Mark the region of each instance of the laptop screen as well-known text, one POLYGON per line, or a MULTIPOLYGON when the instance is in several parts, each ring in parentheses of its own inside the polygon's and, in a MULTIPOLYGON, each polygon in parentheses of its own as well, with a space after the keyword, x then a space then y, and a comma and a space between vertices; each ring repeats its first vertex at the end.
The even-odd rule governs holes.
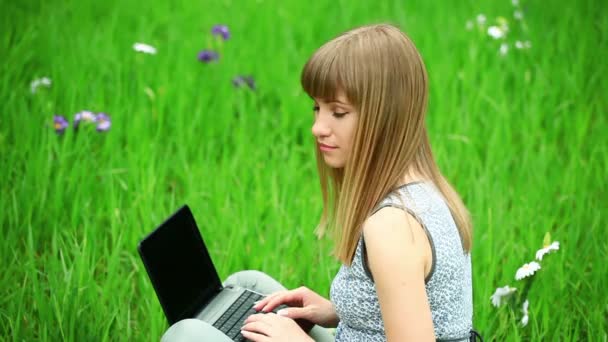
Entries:
POLYGON ((140 242, 138 249, 165 314, 170 324, 174 323, 182 319, 194 317, 206 302, 210 300, 222 287, 216 270, 212 262, 196 224, 193 216, 188 206, 183 206, 146 238, 140 242))

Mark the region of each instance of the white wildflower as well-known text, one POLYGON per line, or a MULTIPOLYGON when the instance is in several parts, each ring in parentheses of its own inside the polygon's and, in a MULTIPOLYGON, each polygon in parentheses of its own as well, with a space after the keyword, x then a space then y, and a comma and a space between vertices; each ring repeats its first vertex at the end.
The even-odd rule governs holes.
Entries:
POLYGON ((523 314, 521 321, 522 326, 526 326, 528 324, 529 318, 528 312, 529 302, 527 298, 526 300, 523 304, 522 310, 523 314))
POLYGON ((519 0, 512 0, 513 7, 514 6, 519 6, 519 0))
POLYGON ((544 255, 550 253, 551 251, 555 251, 559 250, 560 246, 560 242, 555 241, 549 245, 544 247, 540 249, 536 252, 536 259, 540 261, 541 261, 544 255))
POLYGON ((474 25, 474 23, 470 20, 469 19, 466 23, 466 29, 470 31, 471 30, 473 29, 474 25))
POLYGON ((522 20, 523 18, 523 12, 520 10, 515 10, 513 14, 514 18, 517 20, 522 20))
POLYGON ((505 297, 507 297, 514 293, 517 289, 515 288, 509 287, 508 285, 501 288, 497 288, 494 294, 490 298, 492 303, 495 307, 499 307, 501 304, 501 300, 505 297))
POLYGON ((506 55, 509 49, 509 45, 506 43, 502 43, 499 49, 499 54, 503 56, 506 55))
POLYGON ((487 31, 488 35, 490 35, 492 38, 497 39, 503 38, 505 35, 505 31, 499 27, 497 26, 490 26, 487 31))
POLYGON ((78 121, 94 122, 96 117, 96 116, 92 111, 86 110, 84 110, 75 114, 75 120, 78 121))
POLYGON ((518 40, 517 40, 514 45, 517 49, 523 49, 524 45, 523 42, 522 42, 518 40))
POLYGON ((35 79, 31 82, 30 87, 30 89, 32 93, 36 93, 39 87, 43 86, 46 87, 50 87, 52 83, 52 81, 47 77, 43 77, 41 78, 35 79))
POLYGON ((537 271, 541 268, 540 264, 534 261, 531 262, 526 264, 525 264, 516 271, 515 279, 518 280, 531 276, 537 271))
POLYGON ((150 45, 143 43, 136 43, 133 45, 133 49, 136 51, 148 54, 156 54, 157 52, 156 48, 150 45))
POLYGON ((480 14, 478 15, 477 15, 476 19, 478 24, 480 25, 484 25, 486 22, 486 18, 484 14, 480 14))
POLYGON ((97 116, 92 111, 86 110, 82 110, 84 111, 77 112, 74 116, 74 121, 73 119, 74 127, 76 129, 80 126, 81 122, 86 123, 93 123, 97 121, 97 116))

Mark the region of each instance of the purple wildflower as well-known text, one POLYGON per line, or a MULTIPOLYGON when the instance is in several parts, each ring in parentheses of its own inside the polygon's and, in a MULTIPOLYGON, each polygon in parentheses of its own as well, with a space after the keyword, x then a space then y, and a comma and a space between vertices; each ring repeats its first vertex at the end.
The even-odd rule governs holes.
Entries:
POLYGON ((228 40, 230 37, 230 32, 227 26, 225 25, 214 25, 212 29, 212 34, 216 36, 220 36, 224 39, 222 40, 228 40))
POLYGON ((87 123, 91 123, 96 121, 96 117, 94 113, 90 111, 86 110, 84 110, 75 114, 74 119, 74 129, 78 129, 79 126, 81 121, 87 123))
POLYGON ((67 120, 64 116, 60 115, 54 115, 53 118, 53 125, 56 133, 61 134, 63 134, 65 130, 69 125, 68 121, 67 120))
POLYGON ((235 77, 232 81, 233 85, 237 88, 239 88, 245 85, 247 85, 251 90, 255 90, 256 86, 255 81, 252 76, 247 76, 242 75, 235 77))
POLYGON ((111 121, 109 116, 105 113, 98 113, 96 117, 97 126, 96 129, 98 132, 102 132, 107 131, 110 129, 111 125, 111 121))
POLYGON ((219 59, 219 55, 217 52, 210 50, 203 50, 199 52, 197 57, 199 61, 207 63, 219 59))

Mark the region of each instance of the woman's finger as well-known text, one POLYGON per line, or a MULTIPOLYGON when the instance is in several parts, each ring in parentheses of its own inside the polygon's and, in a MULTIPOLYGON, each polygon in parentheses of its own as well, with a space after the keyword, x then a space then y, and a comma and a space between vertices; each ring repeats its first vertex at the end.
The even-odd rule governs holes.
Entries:
POLYGON ((271 330, 271 326, 266 322, 262 321, 257 321, 253 322, 247 323, 241 327, 241 330, 244 331, 252 332, 260 334, 266 336, 270 335, 271 330))
POLYGON ((267 305, 267 304, 269 301, 277 296, 282 295, 280 294, 284 293, 288 291, 280 291, 269 295, 258 301, 254 304, 253 309, 257 311, 260 311, 260 309, 267 305))
POLYGON ((312 306, 308 306, 306 307, 301 307, 303 308, 296 307, 292 307, 284 309, 279 310, 277 313, 278 316, 287 317, 293 319, 311 319, 312 316, 315 308, 312 306))
POLYGON ((271 298, 270 299, 259 311, 265 312, 269 312, 273 310, 278 306, 282 304, 293 305, 294 302, 301 302, 301 299, 299 295, 296 291, 289 291, 280 294, 271 298))
POLYGON ((262 321, 265 315, 266 314, 254 314, 247 317, 247 319, 243 322, 245 323, 249 323, 253 322, 262 321))
POLYGON ((245 330, 241 330, 241 334, 248 340, 255 342, 263 342, 270 341, 270 340, 267 336, 253 332, 245 330))

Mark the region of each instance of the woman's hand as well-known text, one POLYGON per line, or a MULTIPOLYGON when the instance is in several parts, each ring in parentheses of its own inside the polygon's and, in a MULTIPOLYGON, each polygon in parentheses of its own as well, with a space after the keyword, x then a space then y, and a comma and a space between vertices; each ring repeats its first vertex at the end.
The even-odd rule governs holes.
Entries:
POLYGON ((337 327, 339 320, 334 305, 329 301, 306 287, 301 287, 294 290, 277 292, 259 301, 253 308, 257 311, 270 312, 278 306, 284 304, 290 307, 278 311, 277 314, 283 316, 293 319, 304 319, 312 323, 325 327, 337 327))
POLYGON ((296 342, 314 342, 314 340, 307 335, 292 319, 280 316, 273 313, 266 314, 255 314, 248 317, 245 321, 245 325, 241 328, 241 332, 244 337, 254 342, 268 342, 277 341, 281 342, 285 341, 296 342))

